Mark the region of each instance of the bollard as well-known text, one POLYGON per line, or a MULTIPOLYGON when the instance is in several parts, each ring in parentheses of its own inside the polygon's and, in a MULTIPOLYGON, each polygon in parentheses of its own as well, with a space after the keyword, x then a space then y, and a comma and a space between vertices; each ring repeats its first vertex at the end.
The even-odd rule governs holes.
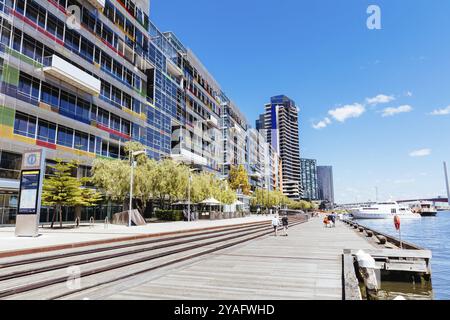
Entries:
POLYGON ((377 239, 378 239, 380 244, 383 245, 387 243, 387 241, 386 237, 379 235, 378 234, 377 239))
POLYGON ((359 232, 363 233, 365 229, 364 227, 360 227, 358 228, 359 232))
POLYGON ((373 231, 369 230, 366 230, 366 233, 367 237, 371 238, 372 236, 373 238, 373 231))
POLYGON ((356 253, 356 258, 358 262, 359 270, 360 274, 364 280, 364 282, 366 289, 367 300, 378 300, 378 292, 379 286, 375 271, 377 268, 374 258, 370 255, 361 250, 356 253))

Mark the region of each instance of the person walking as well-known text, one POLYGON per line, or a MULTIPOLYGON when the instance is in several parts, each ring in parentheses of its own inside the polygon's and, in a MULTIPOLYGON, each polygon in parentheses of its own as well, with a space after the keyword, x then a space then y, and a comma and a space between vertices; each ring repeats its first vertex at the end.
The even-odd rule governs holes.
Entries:
POLYGON ((288 230, 289 222, 287 214, 282 218, 282 222, 284 234, 286 236, 288 236, 288 230))
POLYGON ((279 219, 277 215, 274 215, 272 219, 272 225, 274 229, 275 236, 277 236, 278 229, 279 223, 279 219))

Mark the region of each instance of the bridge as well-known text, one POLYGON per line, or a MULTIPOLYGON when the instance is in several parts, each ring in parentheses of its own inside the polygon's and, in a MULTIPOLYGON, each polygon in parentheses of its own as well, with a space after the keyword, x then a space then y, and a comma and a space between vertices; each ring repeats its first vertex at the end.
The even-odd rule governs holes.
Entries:
POLYGON ((398 203, 405 203, 416 202, 420 202, 427 201, 425 202, 443 203, 449 203, 449 199, 448 198, 436 197, 438 198, 422 199, 404 200, 397 200, 398 203))
MULTIPOLYGON (((402 204, 406 203, 423 202, 432 202, 436 205, 439 204, 443 206, 449 204, 449 199, 444 197, 437 197, 435 198, 429 198, 413 199, 395 200, 391 200, 402 204)), ((376 204, 376 202, 370 201, 366 202, 352 203, 338 205, 338 208, 350 209, 354 208, 365 207, 375 204, 376 204)))

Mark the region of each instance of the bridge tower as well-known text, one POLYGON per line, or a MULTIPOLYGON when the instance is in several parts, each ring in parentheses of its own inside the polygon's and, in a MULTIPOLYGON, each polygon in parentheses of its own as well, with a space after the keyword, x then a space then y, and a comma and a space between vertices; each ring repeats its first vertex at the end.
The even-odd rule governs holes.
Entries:
POLYGON ((450 204, 450 189, 448 177, 447 165, 445 161, 444 164, 444 170, 446 186, 447 191, 447 195, 449 206, 450 204))

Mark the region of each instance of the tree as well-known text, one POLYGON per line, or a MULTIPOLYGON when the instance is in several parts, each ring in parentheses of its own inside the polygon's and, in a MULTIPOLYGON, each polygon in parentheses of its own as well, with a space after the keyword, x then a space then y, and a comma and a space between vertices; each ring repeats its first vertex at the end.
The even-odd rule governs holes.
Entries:
MULTIPOLYGON (((81 221, 81 211, 82 207, 93 207, 101 201, 102 201, 103 197, 102 193, 90 188, 81 188, 81 194, 79 198, 77 198, 77 203, 75 203, 75 214, 76 218, 75 218, 77 226, 78 226, 80 221, 81 221)), ((88 178, 84 178, 80 179, 81 184, 85 185, 86 183, 90 183, 92 179, 88 178)))
POLYGON ((62 229, 62 208, 66 206, 74 206, 82 202, 83 196, 82 198, 81 181, 72 176, 73 169, 78 167, 77 166, 76 162, 65 163, 60 159, 56 159, 56 164, 50 166, 53 170, 53 174, 44 180, 42 199, 42 204, 45 206, 53 206, 55 209, 52 219, 51 228, 53 228, 57 213, 60 219, 60 226, 62 229))
POLYGON ((126 207, 126 199, 128 199, 129 195, 130 173, 131 175, 130 165, 127 161, 103 159, 97 159, 93 161, 92 174, 92 181, 96 187, 103 191, 103 192, 108 199, 121 203, 126 207))
POLYGON ((229 174, 229 179, 230 187, 234 190, 236 190, 241 189, 244 195, 250 195, 251 186, 250 186, 248 174, 243 165, 239 165, 238 167, 232 167, 229 174))

